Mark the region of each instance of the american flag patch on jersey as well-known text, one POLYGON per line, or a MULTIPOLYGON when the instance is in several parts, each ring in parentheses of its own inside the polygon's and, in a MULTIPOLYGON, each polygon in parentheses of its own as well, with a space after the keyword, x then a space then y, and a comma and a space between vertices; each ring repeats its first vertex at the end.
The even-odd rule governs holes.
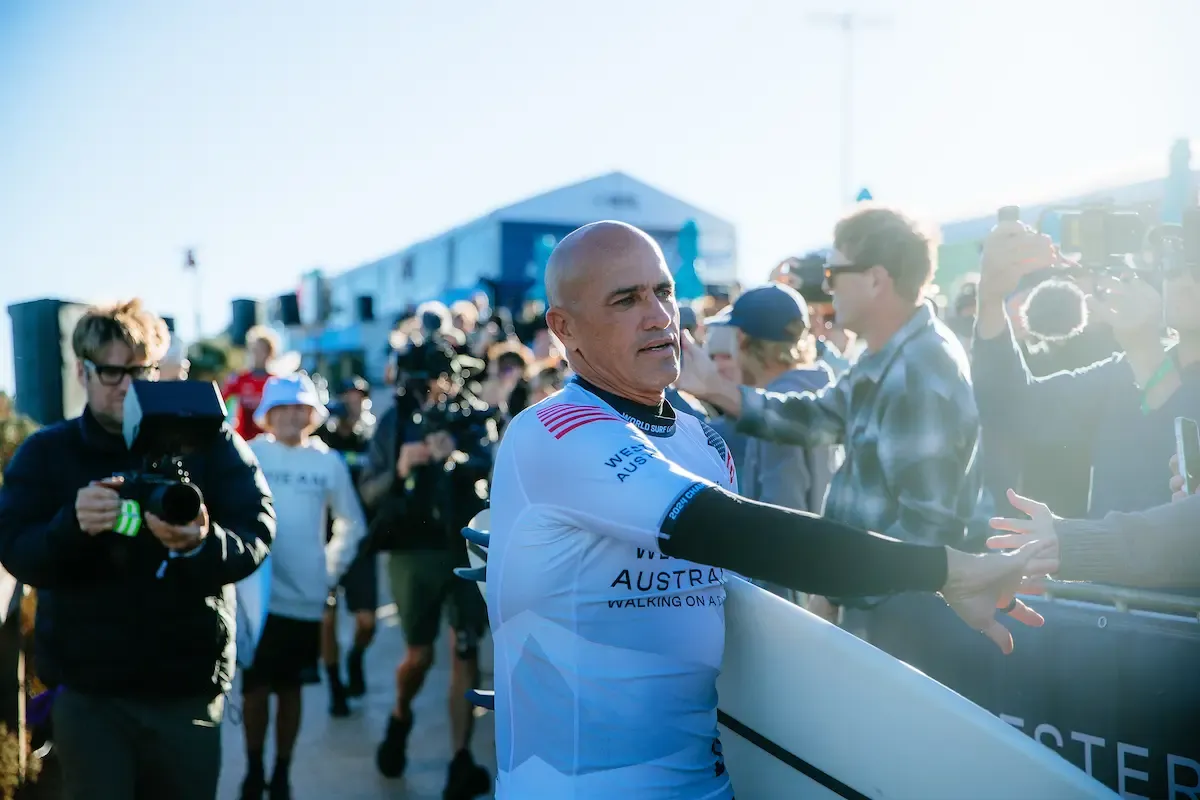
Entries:
POLYGON ((719 455, 724 459, 729 476, 730 484, 733 485, 736 481, 736 470, 732 453, 728 448, 723 438, 718 432, 705 422, 701 421, 701 426, 707 438, 707 443, 716 450, 719 455))
POLYGON ((603 421, 615 421, 624 424, 625 420, 613 411, 593 406, 563 403, 550 406, 537 411, 536 416, 544 426, 556 439, 560 439, 571 431, 589 423, 603 421))

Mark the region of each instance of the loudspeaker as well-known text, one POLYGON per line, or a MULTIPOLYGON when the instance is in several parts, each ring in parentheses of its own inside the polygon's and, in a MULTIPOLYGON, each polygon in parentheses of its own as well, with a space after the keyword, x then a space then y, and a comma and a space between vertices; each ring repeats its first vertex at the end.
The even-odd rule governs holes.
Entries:
POLYGON ((287 327, 293 327, 301 325, 298 298, 295 292, 281 295, 277 298, 278 306, 278 322, 287 327))
POLYGON ((374 321, 373 296, 369 295, 361 295, 356 298, 357 319, 361 322, 369 322, 374 321))
POLYGON ((259 323, 259 304, 257 300, 243 298, 233 299, 231 304, 232 318, 229 331, 231 340, 235 347, 245 347, 247 334, 250 329, 259 323))

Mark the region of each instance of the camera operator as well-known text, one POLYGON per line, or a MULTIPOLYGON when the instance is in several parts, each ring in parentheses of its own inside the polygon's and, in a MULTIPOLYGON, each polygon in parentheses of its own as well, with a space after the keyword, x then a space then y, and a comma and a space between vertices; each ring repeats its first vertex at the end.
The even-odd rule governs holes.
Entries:
POLYGON ((1017 221, 1000 222, 985 241, 979 291, 979 308, 973 357, 977 400, 988 438, 1021 436, 1025 443, 1091 452, 1092 468, 1089 517, 1098 519, 1110 511, 1134 511, 1167 502, 1163 466, 1174 451, 1172 417, 1189 414, 1200 404, 1200 284, 1195 265, 1180 265, 1156 275, 1101 276, 1078 292, 1089 291, 1086 320, 1109 327, 1122 351, 1079 369, 1036 378, 1029 372, 1006 313, 1005 299, 1018 291, 1023 276, 1062 264, 1051 240, 1017 221), (1179 345, 1167 349, 1163 343, 1163 323, 1179 332, 1179 345))
POLYGON ((73 329, 72 344, 87 401, 82 416, 47 427, 30 437, 9 466, 0 495, 0 563, 20 581, 39 590, 35 648, 42 680, 57 693, 52 710, 53 736, 68 798, 127 800, 132 797, 215 798, 221 761, 220 724, 234 669, 234 584, 252 574, 267 556, 276 529, 272 501, 257 463, 245 443, 225 425, 215 441, 182 460, 205 501, 191 524, 170 525, 148 512, 137 535, 119 535, 123 479, 112 476, 140 468, 122 436, 126 397, 133 380, 152 380, 168 345, 166 325, 136 300, 88 310, 73 329))
MULTIPOLYGON (((380 419, 363 468, 359 490, 370 517, 370 548, 388 551, 388 574, 391 593, 399 614, 407 649, 396 674, 397 700, 376 757, 377 767, 385 777, 400 777, 407 764, 407 741, 413 725, 412 703, 432 665, 443 605, 448 605, 449 620, 457 642, 478 638, 486 623, 486 611, 475 587, 453 575, 465 548, 459 535, 448 536, 435 503, 445 470, 445 462, 436 460, 437 440, 431 449, 424 417, 465 383, 461 368, 470 361, 476 370, 481 363, 457 354, 448 342, 429 334, 409 340, 396 339, 396 403, 380 419)), ((473 711, 458 692, 449 698, 456 753, 469 732, 473 711)), ((446 787, 474 774, 477 767, 456 757, 446 787)), ((460 659, 456 648, 453 656, 457 673, 460 659)))

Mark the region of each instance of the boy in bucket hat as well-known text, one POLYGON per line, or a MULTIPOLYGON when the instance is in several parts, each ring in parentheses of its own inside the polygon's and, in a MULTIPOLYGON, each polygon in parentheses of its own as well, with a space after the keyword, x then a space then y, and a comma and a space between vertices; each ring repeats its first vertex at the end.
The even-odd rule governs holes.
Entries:
POLYGON ((329 416, 312 380, 305 373, 268 379, 254 420, 265 432, 250 443, 276 501, 278 522, 271 562, 271 587, 267 618, 251 667, 243 673, 244 717, 248 768, 241 795, 242 800, 260 800, 268 787, 263 770, 263 752, 269 713, 269 695, 278 696, 276 723, 276 761, 269 785, 270 800, 291 800, 288 771, 301 720, 301 686, 318 682, 322 617, 329 593, 349 567, 365 532, 364 516, 345 461, 312 434, 329 416), (333 534, 327 545, 328 516, 334 517, 333 534))

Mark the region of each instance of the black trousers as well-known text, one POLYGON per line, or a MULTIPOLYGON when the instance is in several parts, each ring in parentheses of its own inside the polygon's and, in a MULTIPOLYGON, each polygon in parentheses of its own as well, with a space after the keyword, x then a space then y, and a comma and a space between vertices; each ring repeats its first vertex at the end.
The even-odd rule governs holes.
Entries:
POLYGON ((85 694, 67 689, 56 698, 53 707, 53 744, 61 766, 65 800, 148 800, 158 798, 177 800, 216 800, 221 760, 220 728, 223 715, 224 696, 175 699, 120 698, 85 694))

